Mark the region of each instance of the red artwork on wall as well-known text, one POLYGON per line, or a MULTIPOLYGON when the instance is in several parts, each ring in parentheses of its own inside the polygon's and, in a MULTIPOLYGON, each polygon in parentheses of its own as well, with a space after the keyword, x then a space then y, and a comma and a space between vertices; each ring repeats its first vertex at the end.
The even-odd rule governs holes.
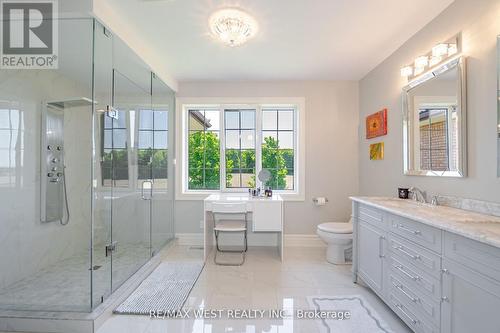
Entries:
POLYGON ((366 117, 366 138, 369 139, 385 135, 387 134, 387 109, 385 108, 380 111, 370 115, 366 117))

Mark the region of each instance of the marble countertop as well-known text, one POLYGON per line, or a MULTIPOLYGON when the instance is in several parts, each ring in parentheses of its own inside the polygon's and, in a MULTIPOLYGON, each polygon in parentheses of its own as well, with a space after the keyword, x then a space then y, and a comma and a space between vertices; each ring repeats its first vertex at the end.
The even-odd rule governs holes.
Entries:
POLYGON ((500 217, 444 206, 435 206, 428 204, 418 203, 414 201, 395 198, 383 197, 350 197, 351 200, 378 208, 385 211, 404 217, 447 231, 487 244, 500 248, 500 217))

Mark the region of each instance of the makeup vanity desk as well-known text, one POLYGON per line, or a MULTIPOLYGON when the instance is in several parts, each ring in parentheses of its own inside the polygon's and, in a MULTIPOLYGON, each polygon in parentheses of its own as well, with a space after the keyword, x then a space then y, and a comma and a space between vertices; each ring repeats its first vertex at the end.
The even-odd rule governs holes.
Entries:
POLYGON ((214 239, 212 207, 212 203, 217 202, 225 202, 229 203, 246 202, 248 217, 247 223, 248 241, 249 246, 255 245, 255 241, 259 236, 259 234, 274 234, 276 237, 276 243, 280 259, 283 260, 283 200, 281 196, 274 194, 271 198, 259 197, 252 197, 247 194, 239 193, 225 193, 221 194, 213 194, 207 197, 204 201, 204 259, 206 260, 208 256, 214 248, 214 239))

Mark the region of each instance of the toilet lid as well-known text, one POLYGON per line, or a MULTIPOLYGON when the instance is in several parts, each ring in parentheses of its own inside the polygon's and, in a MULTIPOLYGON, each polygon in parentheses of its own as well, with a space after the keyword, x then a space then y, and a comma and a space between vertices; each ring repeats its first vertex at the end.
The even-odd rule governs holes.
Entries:
POLYGON ((344 234, 353 232, 353 228, 352 223, 338 222, 331 222, 329 223, 323 223, 319 225, 318 224, 318 229, 327 232, 336 233, 340 233, 344 234))

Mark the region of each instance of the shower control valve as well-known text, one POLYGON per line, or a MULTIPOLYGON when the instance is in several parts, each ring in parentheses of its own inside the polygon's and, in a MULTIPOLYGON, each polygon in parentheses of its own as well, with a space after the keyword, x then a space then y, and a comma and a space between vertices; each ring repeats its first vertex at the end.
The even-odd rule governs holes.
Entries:
POLYGON ((53 149, 54 148, 50 145, 48 145, 47 147, 47 151, 48 149, 49 151, 53 149))
POLYGON ((56 158, 54 158, 50 161, 53 163, 57 163, 59 160, 56 158))
POLYGON ((62 147, 61 146, 57 146, 56 150, 57 149, 59 151, 63 150, 62 149, 62 147))
POLYGON ((57 175, 57 177, 62 177, 63 175, 63 173, 62 172, 58 172, 57 175))
POLYGON ((50 172, 47 174, 47 177, 53 177, 54 175, 54 173, 50 172))

